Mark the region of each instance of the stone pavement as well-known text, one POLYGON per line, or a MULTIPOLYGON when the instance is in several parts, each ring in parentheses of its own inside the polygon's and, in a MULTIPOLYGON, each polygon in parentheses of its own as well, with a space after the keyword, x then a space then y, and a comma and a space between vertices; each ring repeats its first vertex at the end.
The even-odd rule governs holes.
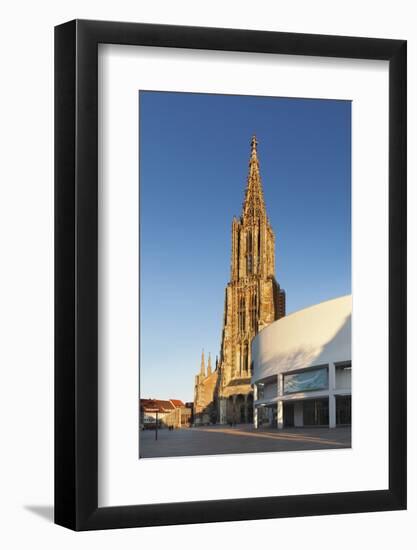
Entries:
POLYGON ((252 425, 238 425, 233 427, 227 426, 218 426, 186 428, 170 431, 166 429, 158 430, 158 441, 155 440, 155 432, 151 430, 140 431, 140 458, 207 455, 283 451, 334 449, 349 448, 351 444, 351 427, 341 427, 333 429, 325 428, 290 428, 279 431, 271 428, 255 430, 252 425))

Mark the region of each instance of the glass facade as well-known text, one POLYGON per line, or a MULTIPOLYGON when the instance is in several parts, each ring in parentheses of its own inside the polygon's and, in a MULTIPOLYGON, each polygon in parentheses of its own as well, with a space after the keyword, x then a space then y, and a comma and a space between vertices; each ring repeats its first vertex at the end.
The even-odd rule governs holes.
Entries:
POLYGON ((309 400, 303 401, 303 408, 304 426, 320 426, 329 424, 329 407, 328 398, 323 399, 319 399, 309 400))
POLYGON ((342 389, 347 390, 345 389, 351 390, 351 373, 352 367, 350 361, 342 365, 336 365, 335 371, 336 381, 336 389, 342 389))
POLYGON ((279 374, 275 377, 271 376, 263 382, 256 383, 258 401, 265 401, 257 408, 258 414, 258 426, 278 426, 277 402, 279 413, 279 428, 288 428, 308 426, 351 426, 351 397, 350 393, 351 375, 351 361, 329 365, 325 365, 279 374), (331 374, 333 382, 331 387, 329 382, 331 374), (334 369, 334 374, 329 372, 329 368, 334 369), (331 403, 334 407, 330 407, 329 398, 331 403))
POLYGON ((328 368, 326 367, 319 368, 292 374, 288 374, 284 375, 284 394, 318 390, 327 389, 328 387, 328 368))
POLYGON ((277 405, 270 405, 272 406, 259 407, 257 408, 258 418, 258 427, 266 427, 277 428, 277 405))
POLYGON ((264 398, 264 385, 263 383, 259 383, 256 385, 257 389, 257 400, 265 399, 264 398))
POLYGON ((345 396, 336 396, 336 425, 351 425, 351 398, 350 394, 345 396))

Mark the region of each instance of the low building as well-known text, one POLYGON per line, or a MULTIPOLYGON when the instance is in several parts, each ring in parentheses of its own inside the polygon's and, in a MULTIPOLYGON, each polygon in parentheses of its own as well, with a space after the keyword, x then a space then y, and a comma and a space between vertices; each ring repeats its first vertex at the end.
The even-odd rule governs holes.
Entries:
POLYGON ((140 399, 140 425, 141 429, 155 429, 157 423, 159 428, 172 427, 177 428, 190 426, 191 422, 192 410, 184 404, 181 400, 173 399, 168 400, 150 399, 140 399))
POLYGON ((351 424, 351 315, 352 303, 351 294, 321 303, 293 313, 274 322, 264 329, 254 338, 252 346, 253 372, 251 381, 254 388, 254 423, 256 428, 266 425, 280 429, 285 427, 326 426, 333 427, 351 424))
POLYGON ((188 416, 189 414, 189 424, 190 426, 194 425, 194 402, 186 402, 185 405, 186 408, 189 409, 188 416))
POLYGON ((175 427, 189 427, 192 422, 192 407, 190 408, 187 403, 185 404, 180 400, 175 399, 171 399, 170 402, 174 405, 177 410, 179 410, 178 423, 175 427))

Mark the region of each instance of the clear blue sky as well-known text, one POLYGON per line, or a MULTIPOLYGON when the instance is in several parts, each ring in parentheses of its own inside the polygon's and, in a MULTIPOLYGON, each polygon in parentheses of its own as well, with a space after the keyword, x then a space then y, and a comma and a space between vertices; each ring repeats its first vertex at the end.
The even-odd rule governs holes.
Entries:
POLYGON ((240 215, 247 178, 251 136, 255 133, 259 142, 258 153, 267 212, 276 236, 276 278, 287 294, 287 313, 351 292, 351 102, 345 101, 276 98, 156 92, 140 92, 140 198, 141 350, 141 397, 193 399, 194 376, 199 370, 201 350, 211 351, 213 364, 220 347, 225 287, 229 279, 232 217, 240 215))

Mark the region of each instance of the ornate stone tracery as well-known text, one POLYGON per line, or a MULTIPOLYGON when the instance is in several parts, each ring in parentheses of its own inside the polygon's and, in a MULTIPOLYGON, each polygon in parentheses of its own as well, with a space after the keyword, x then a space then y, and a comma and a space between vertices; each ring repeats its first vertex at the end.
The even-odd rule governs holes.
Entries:
POLYGON ((201 391, 200 385, 207 385, 200 375, 196 377, 195 396, 195 404, 196 418, 205 411, 213 411, 210 416, 220 423, 231 423, 252 418, 252 412, 247 409, 253 405, 253 392, 250 384, 251 372, 251 343, 254 336, 267 325, 285 315, 285 292, 281 289, 275 278, 275 236, 267 216, 260 176, 256 137, 254 135, 251 142, 251 154, 249 164, 249 171, 241 217, 232 220, 232 243, 230 280, 226 287, 222 338, 219 360, 215 371, 210 376, 216 375, 216 382, 209 384, 212 391, 202 402, 200 397, 201 391), (241 411, 237 411, 237 399, 241 411))

